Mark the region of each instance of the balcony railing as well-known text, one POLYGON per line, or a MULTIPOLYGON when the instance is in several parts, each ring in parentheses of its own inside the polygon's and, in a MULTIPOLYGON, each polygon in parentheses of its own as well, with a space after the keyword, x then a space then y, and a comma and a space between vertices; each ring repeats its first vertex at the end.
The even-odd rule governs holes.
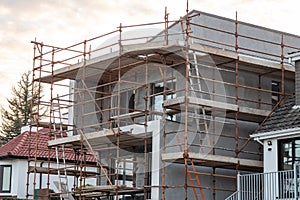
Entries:
POLYGON ((294 165, 294 169, 292 170, 275 172, 263 173, 238 175, 238 190, 225 200, 277 200, 275 199, 285 200, 300 199, 300 165, 294 165))
POLYGON ((225 199, 226 200, 238 200, 238 191, 235 192, 225 199))

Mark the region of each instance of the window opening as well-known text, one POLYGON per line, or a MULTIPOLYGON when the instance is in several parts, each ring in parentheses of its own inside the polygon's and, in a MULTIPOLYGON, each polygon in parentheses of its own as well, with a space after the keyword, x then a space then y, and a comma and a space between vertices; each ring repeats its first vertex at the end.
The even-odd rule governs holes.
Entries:
POLYGON ((12 169, 11 165, 3 165, 1 166, 0 167, 0 192, 4 193, 8 193, 11 192, 11 173, 12 169))
POLYGON ((277 81, 272 81, 272 105, 274 106, 279 102, 280 98, 281 87, 281 83, 277 81))

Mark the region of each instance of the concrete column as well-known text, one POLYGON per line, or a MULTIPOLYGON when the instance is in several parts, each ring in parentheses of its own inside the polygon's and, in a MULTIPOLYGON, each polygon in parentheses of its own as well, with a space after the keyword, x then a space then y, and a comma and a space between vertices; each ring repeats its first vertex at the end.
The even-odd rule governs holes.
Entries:
MULTIPOLYGON (((69 104, 73 104, 71 107, 70 105, 68 112, 68 117, 67 115, 68 120, 67 124, 70 125, 74 125, 74 103, 73 102, 75 101, 74 96, 75 89, 76 85, 76 82, 74 80, 70 80, 69 85, 70 85, 69 90, 69 95, 70 93, 69 99, 71 103, 69 104)), ((72 132, 73 127, 69 126, 68 127, 68 133, 67 131, 68 136, 70 136, 74 135, 73 130, 72 132)))
POLYGON ((151 186, 155 186, 151 188, 151 198, 154 199, 160 199, 160 188, 157 186, 161 185, 161 160, 160 162, 161 154, 161 136, 159 128, 160 126, 159 121, 155 121, 158 123, 157 124, 156 126, 158 130, 155 130, 151 133, 153 133, 152 142, 152 151, 151 178, 151 186))

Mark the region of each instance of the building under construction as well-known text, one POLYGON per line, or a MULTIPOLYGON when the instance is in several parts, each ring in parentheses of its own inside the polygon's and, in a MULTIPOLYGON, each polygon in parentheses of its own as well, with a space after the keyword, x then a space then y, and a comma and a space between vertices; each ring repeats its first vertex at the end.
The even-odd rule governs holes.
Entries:
MULTIPOLYGON (((263 168, 262 155, 262 147, 250 137, 286 96, 294 94, 294 67, 288 62, 287 55, 300 50, 300 37, 293 35, 238 21, 221 17, 198 11, 191 11, 177 21, 169 20, 167 11, 164 21, 146 24, 130 25, 121 25, 115 31, 66 47, 58 47, 34 41, 33 76, 33 84, 45 92, 40 94, 37 111, 32 116, 31 128, 40 127, 49 128, 48 161, 40 168, 38 157, 33 154, 28 158, 27 199, 37 197, 39 176, 47 177, 47 181, 41 188, 51 189, 52 177, 59 176, 58 190, 53 193, 46 193, 39 198, 50 198, 55 196, 66 199, 186 199, 219 200, 224 199, 236 190, 238 172, 261 172, 263 168), (74 154, 74 162, 65 161, 66 152, 74 154), (85 158, 94 156, 95 162, 87 162, 85 158), (52 159, 55 152, 56 159, 52 159), (72 181, 67 180, 72 176, 72 181)), ((37 145, 30 146, 29 151, 36 152, 39 148, 39 139, 45 132, 39 133, 38 128, 35 140, 37 145)))

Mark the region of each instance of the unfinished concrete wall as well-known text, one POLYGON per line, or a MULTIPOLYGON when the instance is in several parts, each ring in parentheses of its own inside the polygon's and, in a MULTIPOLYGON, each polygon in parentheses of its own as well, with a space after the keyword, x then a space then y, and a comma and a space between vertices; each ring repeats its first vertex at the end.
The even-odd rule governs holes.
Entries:
MULTIPOLYGON (((98 87, 92 95, 86 92, 83 96, 78 95, 75 99, 79 102, 83 100, 85 106, 74 109, 76 126, 84 128, 85 133, 117 126, 116 121, 119 109, 120 115, 127 114, 137 110, 151 112, 147 117, 148 127, 156 127, 156 134, 152 141, 152 150, 151 159, 148 159, 147 170, 151 170, 151 185, 156 187, 151 188, 152 198, 159 199, 161 194, 161 187, 162 167, 160 157, 163 146, 162 141, 163 132, 161 120, 158 124, 153 121, 163 119, 158 113, 163 111, 163 99, 161 94, 156 95, 164 86, 163 76, 164 66, 156 63, 147 63, 122 71, 121 84, 113 83, 109 84, 109 81, 117 81, 116 77, 111 80, 105 79, 95 82, 87 83, 88 87, 98 87), (91 113, 82 119, 82 113, 91 113), (120 103, 118 97, 118 90, 120 90, 120 103), (93 124, 108 123, 98 126, 93 124), (96 98, 96 104, 91 98, 96 98)), ((281 82, 281 77, 274 72, 264 74, 250 70, 246 63, 239 63, 238 82, 239 87, 236 94, 236 87, 235 60, 228 61, 223 64, 215 63, 214 58, 203 52, 189 52, 189 59, 190 65, 189 80, 185 79, 186 65, 181 64, 171 68, 172 73, 167 73, 167 77, 174 81, 173 88, 174 94, 168 95, 167 99, 185 97, 186 80, 189 84, 188 96, 212 101, 212 110, 219 102, 247 108, 270 111, 273 105, 272 98, 272 81, 281 82), (256 90, 258 89, 267 90, 269 92, 256 90)), ((239 154, 238 158, 261 160, 261 150, 258 143, 251 141, 247 143, 247 139, 257 128, 260 123, 240 120, 235 121, 232 112, 223 111, 223 116, 213 116, 205 110, 208 106, 203 111, 201 106, 195 109, 190 109, 186 117, 183 104, 179 109, 166 118, 166 153, 183 152, 184 146, 184 118, 188 117, 188 124, 187 139, 190 152, 236 157, 236 151, 248 143, 239 154), (211 121, 208 122, 195 119, 203 116, 211 121), (208 123, 208 129, 206 132, 204 123, 208 123), (218 133, 214 128, 219 126, 218 133), (226 116, 226 112, 232 115, 226 116)), ((236 171, 232 170, 208 167, 197 167, 197 171, 209 174, 215 173, 225 175, 223 177, 199 175, 206 199, 225 199, 235 188, 236 179, 224 177, 226 176, 234 176, 236 171), (223 190, 215 191, 211 188, 222 188, 223 190)), ((253 49, 270 54, 281 55, 281 46, 259 41, 254 42, 246 38, 240 37, 238 41, 240 49, 239 53, 253 57, 280 61, 279 57, 254 52, 243 48, 253 49)), ((250 36, 281 43, 283 33, 244 23, 238 23, 238 30, 240 34, 250 34, 250 36)), ((204 26, 208 25, 215 28, 234 33, 235 29, 235 21, 210 15, 202 12, 199 17, 194 17, 191 21, 204 26)), ((235 36, 192 25, 193 35, 197 37, 224 43, 235 45, 235 36)), ((167 163, 165 170, 165 185, 182 185, 185 178, 184 164, 167 163)), ((135 183, 124 180, 119 182, 127 185, 140 187, 144 185, 144 174, 145 166, 138 164, 131 165, 124 162, 120 167, 129 166, 135 174, 135 183)), ((124 120, 120 123, 122 131, 127 130, 137 133, 144 132, 136 125, 128 125, 132 123, 145 123, 145 115, 124 120)), ((99 151, 100 160, 113 168, 117 167, 115 161, 116 151, 99 151)), ((184 187, 166 189, 166 199, 184 199, 184 187)), ((192 42, 227 50, 235 51, 234 45, 230 47, 194 38, 192 42)), ((285 33, 284 41, 289 42, 294 41, 293 45, 300 43, 300 38, 285 33)), ((294 89, 293 80, 285 80, 286 93, 293 93, 294 89)), ((181 32, 180 24, 175 24, 170 28, 170 32, 181 32)), ((143 157, 132 152, 132 159, 142 162, 143 157)), ((169 40, 178 40, 183 41, 182 35, 169 36, 169 40)), ((193 190, 188 188, 188 198, 193 199, 193 190)), ((127 156, 131 154, 121 150, 120 156, 127 156)), ((201 196, 201 192, 197 188, 197 195, 201 196)), ((79 90, 84 87, 78 83, 79 90)), ((102 184, 106 184, 106 180, 101 180, 102 184)), ((284 52, 290 52, 288 48, 284 52)), ((170 89, 168 84, 165 88, 170 89)), ((138 145, 141 150, 142 145, 138 145)))
MULTIPOLYGON (((235 121, 232 119, 214 118, 217 122, 216 126, 223 126, 219 137, 210 137, 209 143, 206 136, 198 133, 199 128, 195 120, 189 116, 188 125, 188 138, 189 147, 191 152, 215 154, 225 156, 235 157, 235 147, 236 143, 235 136, 235 121), (201 139, 205 147, 199 148, 201 139)), ((200 82, 194 79, 188 82, 194 86, 189 88, 195 91, 189 93, 190 96, 223 102, 231 104, 235 104, 235 87, 218 82, 200 80, 200 82), (223 86, 225 98, 216 96, 218 95, 223 86)), ((148 77, 148 91, 143 87, 135 87, 130 84, 121 84, 121 101, 120 103, 122 108, 120 114, 130 113, 129 106, 131 97, 134 93, 135 98, 134 103, 136 109, 145 109, 145 100, 144 98, 146 94, 153 94, 153 84, 162 83, 162 78, 160 70, 153 70, 148 77)), ((183 146, 184 113, 178 112, 173 120, 168 119, 166 124, 167 132, 173 132, 176 134, 170 134, 166 136, 167 152, 182 152, 183 146), (180 142, 177 141, 176 135, 180 137, 180 142)), ((235 74, 231 72, 219 70, 217 78, 214 66, 206 67, 201 67, 201 58, 196 61, 199 65, 198 70, 202 71, 198 74, 193 74, 202 78, 214 80, 222 80, 229 83, 235 83, 235 74)), ((117 107, 117 84, 103 87, 97 92, 103 92, 103 94, 96 97, 98 106, 104 109, 117 107), (116 96, 110 97, 111 94, 116 96)), ((184 165, 172 164, 166 168, 167 173, 166 178, 167 184, 174 185, 180 185, 184 179, 184 165), (178 177, 173 175, 178 173, 178 177)), ((203 187, 219 187, 226 188, 228 185, 228 190, 234 190, 235 180, 226 178, 216 178, 214 179, 210 176, 200 176, 201 182, 203 187)), ((98 109, 94 102, 89 94, 85 92, 84 99, 85 97, 84 111, 94 113, 90 116, 85 116, 83 126, 87 126, 101 122, 100 115, 92 112, 98 109)), ((258 127, 257 123, 238 121, 239 134, 238 147, 243 146, 251 133, 258 127)), ((161 141, 161 137, 155 139, 155 144, 159 143, 161 144, 151 151, 157 151, 155 158, 150 161, 156 169, 152 174, 152 180, 158 180, 151 183, 153 185, 161 185, 161 165, 157 158, 162 147, 161 141)), ((238 95, 241 98, 257 102, 260 97, 262 101, 271 102, 271 93, 259 94, 258 91, 241 88, 238 95)), ((241 70, 239 74, 239 83, 246 86, 258 88, 259 77, 256 73, 241 70)), ((250 142, 244 150, 239 154, 239 158, 243 158, 259 160, 261 156, 256 153, 260 151, 258 143, 250 142), (255 152, 255 154, 245 152, 255 152)), ((184 80, 185 65, 180 65, 176 67, 175 80, 175 90, 185 89, 185 78, 184 80)), ((116 158, 116 152, 101 152, 101 161, 105 164, 115 167, 115 163, 111 159, 116 158)), ((135 186, 143 186, 144 170, 143 166, 137 166, 135 171, 136 175, 135 186)), ((258 103, 243 101, 239 101, 239 106, 255 108, 270 109, 270 105, 265 106, 258 103)), ((171 199, 184 194, 184 189, 168 189, 165 196, 171 199)), ((269 75, 261 79, 261 88, 271 90, 273 77, 269 75)), ((145 77, 134 74, 127 77, 124 75, 123 80, 145 83, 145 77)), ((131 126, 122 121, 121 130, 133 130, 133 132, 144 132, 133 125, 131 126)), ((151 110, 162 111, 162 101, 155 105, 149 98, 148 105, 151 110)), ((109 111, 105 111, 102 121, 116 115, 118 110, 114 109, 109 111)), ((216 191, 216 200, 228 196, 229 192, 216 191)), ((82 126, 80 107, 78 107, 76 118, 78 121, 78 126, 82 126)), ((207 173, 212 173, 213 169, 208 167, 199 167, 198 170, 207 173)), ((209 199, 213 198, 213 190, 204 190, 204 194, 209 199)), ((230 175, 234 173, 232 170, 225 170, 217 169, 220 173, 230 175)), ((172 98, 184 97, 185 93, 184 90, 176 93, 172 98)), ((152 190, 154 196, 160 195, 161 191, 158 187, 152 190)), ((143 116, 135 119, 129 119, 135 122, 142 122, 146 119, 143 116)), ((133 185, 128 181, 120 180, 120 184, 133 185)), ((193 190, 189 189, 189 198, 193 199, 193 190)), ((213 124, 209 124, 209 131, 214 134, 212 128, 213 124)), ((94 131, 96 129, 87 128, 86 133, 94 131)), ((143 156, 136 156, 136 159, 142 161, 143 156)), ((129 154, 121 151, 120 156, 124 156, 129 154)), ((293 85, 292 81, 287 81, 286 85, 293 85)), ((162 129, 159 129, 159 136, 163 135, 162 129)), ((99 126, 99 130, 109 126, 99 126)), ((203 115, 202 111, 198 109, 198 114, 203 115)), ((80 95, 76 98, 80 101, 82 97, 80 95)), ((193 111, 188 114, 195 117, 193 111)), ((107 184, 105 180, 101 180, 102 184, 107 184)), ((150 115, 147 120, 154 120, 150 115)), ((206 117, 211 118, 208 114, 206 117)), ((277 76, 275 80, 279 80, 277 76)))
POLYGON ((91 89, 86 89, 94 87, 95 83, 95 82, 86 80, 83 85, 82 81, 77 81, 75 84, 75 97, 74 95, 75 105, 73 110, 74 112, 74 124, 77 129, 74 133, 75 134, 79 134, 80 128, 82 128, 83 133, 92 132, 100 130, 98 123, 97 115, 95 113, 95 92, 91 89))
MULTIPOLYGON (((163 72, 166 71, 165 79, 169 82, 166 83, 165 89, 168 90, 174 89, 176 81, 182 80, 181 76, 175 76, 181 73, 173 69, 161 64, 148 62, 150 63, 139 65, 126 71, 127 70, 122 71, 121 82, 120 87, 115 79, 108 80, 105 76, 102 80, 103 72, 98 74, 99 78, 91 81, 88 76, 84 81, 87 87, 83 86, 82 80, 78 80, 76 84, 76 94, 74 98, 76 102, 74 110, 74 122, 77 128, 84 127, 90 127, 84 129, 85 134, 96 130, 102 130, 103 128, 116 127, 118 112, 119 110, 121 115, 128 114, 132 112, 145 110, 156 111, 149 114, 148 119, 149 120, 161 119, 163 108, 162 110, 163 96, 162 92, 164 88, 163 83, 163 72), (120 103, 118 98, 119 92, 120 89, 120 103)), ((129 122, 137 123, 142 122, 146 119, 144 116, 140 117, 131 118, 129 122)), ((131 123, 126 123, 126 119, 121 121, 121 126, 125 126, 131 123)), ((88 71, 91 67, 87 66, 85 70, 88 71)), ((93 66, 91 68, 93 71, 93 66)), ((170 98, 171 96, 166 97, 170 98)))
MULTIPOLYGON (((274 30, 259 26, 238 21, 237 30, 239 35, 238 40, 239 52, 246 55, 269 59, 277 61, 280 61, 282 36, 284 44, 290 46, 300 46, 300 37, 298 36, 279 31, 274 30), (260 40, 253 40, 252 38, 259 38, 260 40), (269 43, 262 40, 270 41, 269 43), (249 38, 243 37, 244 36, 251 37, 249 38), (255 50, 255 52, 250 50, 255 50)), ((200 11, 191 11, 190 15, 200 14, 200 16, 194 16, 191 20, 192 24, 191 26, 193 31, 192 35, 200 39, 192 38, 193 43, 199 43, 204 45, 211 46, 232 51, 235 51, 235 31, 236 29, 235 20, 218 16, 200 11), (209 27, 232 33, 230 34, 206 28, 204 27, 209 27), (223 43, 226 45, 218 44, 218 43, 223 43)), ((169 28, 169 33, 177 33, 178 35, 169 36, 169 40, 175 40, 184 41, 182 33, 182 29, 180 23, 176 23, 169 28)), ((294 51, 292 48, 285 47, 284 54, 285 55, 294 51)), ((185 29, 185 21, 184 24, 185 29)))
MULTIPOLYGON (((206 199, 214 199, 214 197, 219 200, 224 199, 229 196, 232 192, 225 190, 235 190, 235 179, 220 177, 207 176, 203 175, 198 175, 201 182, 201 187, 203 187, 202 191, 206 199), (212 187, 219 188, 223 188, 225 191, 213 191, 213 189, 207 189, 212 187)), ((184 165, 177 164, 173 163, 169 163, 166 168, 166 185, 177 186, 182 186, 177 188, 170 188, 166 189, 166 199, 185 199, 185 194, 183 186, 185 178, 184 173, 185 175, 185 169, 184 165)), ((234 170, 227 170, 217 169, 214 173, 232 176, 236 175, 234 170)), ((200 166, 202 167, 197 167, 197 172, 207 173, 209 174, 214 172, 211 168, 200 166)), ((195 199, 194 193, 191 187, 188 191, 188 199, 195 199)), ((195 188, 197 196, 201 198, 201 193, 199 188, 195 188)), ((197 185, 195 175, 191 174, 194 185, 197 185)), ((190 183, 189 178, 187 184, 191 186, 191 181, 190 183)))
MULTIPOLYGON (((190 60, 191 64, 190 68, 190 80, 188 80, 189 86, 189 96, 211 100, 232 104, 236 104, 236 96, 238 95, 239 98, 238 103, 239 106, 265 110, 271 110, 274 105, 272 102, 272 81, 278 82, 280 91, 281 91, 281 76, 277 73, 273 73, 261 74, 258 72, 247 70, 244 63, 239 63, 238 86, 239 86, 237 95, 236 93, 236 80, 235 69, 231 67, 234 66, 234 62, 230 64, 216 66, 212 58, 210 58, 203 60, 203 56, 197 56, 197 62, 190 60), (210 63, 206 62, 209 59, 210 63)), ((185 65, 176 66, 176 70, 180 73, 180 77, 176 78, 176 91, 177 89, 176 97, 184 96, 185 94, 184 90, 185 86, 185 65)), ((294 94, 294 81, 289 79, 285 79, 285 92, 288 94, 294 94)), ((257 68, 263 67, 258 65, 257 64, 257 68)))

